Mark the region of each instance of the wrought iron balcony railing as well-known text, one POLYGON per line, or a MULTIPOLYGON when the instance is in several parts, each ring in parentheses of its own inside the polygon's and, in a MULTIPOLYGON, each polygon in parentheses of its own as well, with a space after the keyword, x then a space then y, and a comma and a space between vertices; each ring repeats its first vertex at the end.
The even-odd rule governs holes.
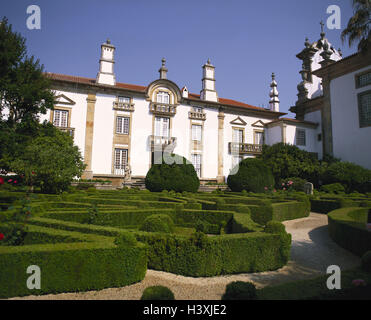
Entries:
POLYGON ((119 102, 115 101, 114 103, 113 101, 113 108, 117 110, 125 111, 129 111, 130 112, 134 111, 134 103, 129 103, 119 102))
POLYGON ((189 111, 188 116, 189 114, 189 119, 200 120, 206 120, 206 113, 200 112, 189 111))
POLYGON ((149 107, 151 113, 155 114, 162 115, 172 116, 176 114, 176 106, 171 104, 167 104, 161 103, 152 102, 149 107))
MULTIPOLYGON (((176 145, 176 137, 168 137, 151 135, 150 138, 150 143, 152 151, 155 149, 161 149, 161 150, 165 148, 170 149, 172 148, 172 150, 174 149, 176 145)), ((172 151, 171 150, 167 150, 170 151, 172 151)))
POLYGON ((236 154, 261 154, 262 152, 263 145, 261 144, 238 143, 236 143, 238 142, 229 142, 229 153, 236 154))

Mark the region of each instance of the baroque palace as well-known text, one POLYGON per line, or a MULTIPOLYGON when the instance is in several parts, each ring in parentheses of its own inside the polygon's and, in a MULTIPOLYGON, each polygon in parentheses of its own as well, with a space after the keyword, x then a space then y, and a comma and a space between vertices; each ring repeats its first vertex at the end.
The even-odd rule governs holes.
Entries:
POLYGON ((303 61, 301 72, 302 80, 298 86, 298 101, 290 110, 296 113, 296 119, 284 118, 285 113, 280 112, 277 85, 274 74, 272 74, 269 108, 256 107, 246 103, 219 97, 215 85, 215 68, 209 60, 202 67, 202 88, 199 94, 189 93, 187 87, 180 88, 177 84, 167 79, 167 69, 163 58, 158 79, 145 86, 117 82, 114 70, 115 47, 108 40, 101 45, 100 67, 96 78, 89 78, 51 73, 47 73, 57 97, 54 109, 41 116, 41 121, 47 120, 72 136, 76 145, 80 148, 87 166, 83 179, 102 178, 112 180, 117 187, 122 184, 126 169, 130 168, 132 178, 139 180, 144 178, 154 159, 153 154, 155 150, 172 151, 187 158, 193 163, 201 181, 224 181, 233 167, 243 158, 256 156, 261 153, 263 144, 271 145, 280 142, 290 143, 322 157, 325 152, 371 169, 371 148, 364 148, 370 146, 371 128, 371 84, 370 55, 363 56, 358 54, 342 59, 341 54, 331 46, 322 31, 320 39, 313 43, 305 40, 305 48, 296 56, 303 61))

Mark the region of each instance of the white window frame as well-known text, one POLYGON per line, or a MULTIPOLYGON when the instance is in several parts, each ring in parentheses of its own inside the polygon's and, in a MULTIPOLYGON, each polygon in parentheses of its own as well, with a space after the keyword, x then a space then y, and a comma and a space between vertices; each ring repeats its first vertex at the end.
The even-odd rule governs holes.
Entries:
POLYGON ((243 143, 244 137, 244 129, 242 128, 233 128, 232 137, 232 141, 235 143, 243 143))
POLYGON ((156 101, 157 103, 170 104, 170 94, 168 92, 164 91, 159 91, 156 96, 156 101))
POLYGON ((196 141, 201 142, 202 140, 202 125, 194 124, 192 124, 192 141, 196 141))
POLYGON ((202 163, 202 154, 197 153, 193 153, 192 155, 191 153, 191 160, 197 174, 199 178, 201 177, 202 163))
POLYGON ((68 122, 69 112, 70 111, 66 110, 55 109, 53 113, 53 125, 57 127, 68 128, 68 122))
POLYGON ((122 148, 115 148, 114 151, 114 174, 119 175, 124 175, 125 173, 125 168, 128 163, 128 149, 122 148))
POLYGON ((116 133, 128 135, 130 131, 130 117, 124 116, 117 116, 116 121, 116 133))
POLYGON ((154 131, 154 135, 160 137, 170 137, 170 118, 166 117, 162 117, 156 116, 155 119, 154 127, 155 125, 154 131))
POLYGON ((131 98, 126 96, 118 96, 118 102, 121 103, 126 104, 130 104, 131 100, 131 98))

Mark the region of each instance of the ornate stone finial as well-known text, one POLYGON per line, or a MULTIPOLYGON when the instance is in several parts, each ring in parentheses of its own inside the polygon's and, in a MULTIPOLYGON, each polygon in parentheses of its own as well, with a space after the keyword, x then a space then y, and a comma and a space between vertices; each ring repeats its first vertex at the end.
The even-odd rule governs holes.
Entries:
POLYGON ((320 23, 321 27, 321 35, 320 33, 321 39, 323 39, 325 38, 324 25, 323 20, 322 19, 320 23))
POLYGON ((110 39, 107 39, 106 42, 107 44, 111 44, 111 43, 110 39))
POLYGON ((308 37, 305 38, 305 43, 304 44, 306 48, 309 48, 310 47, 310 43, 308 37))
POLYGON ((338 50, 338 52, 341 58, 343 55, 340 47, 338 50))
POLYGON ((208 64, 210 65, 211 64, 210 59, 211 58, 208 58, 207 63, 208 64))
POLYGON ((279 105, 280 101, 278 97, 277 83, 275 80, 275 73, 273 72, 271 76, 272 76, 272 81, 270 85, 271 89, 269 96, 270 96, 269 105, 271 111, 274 111, 279 112, 279 105))
POLYGON ((162 65, 160 69, 159 70, 160 75, 160 79, 167 79, 167 72, 168 70, 165 65, 166 61, 166 59, 164 58, 162 58, 162 65))

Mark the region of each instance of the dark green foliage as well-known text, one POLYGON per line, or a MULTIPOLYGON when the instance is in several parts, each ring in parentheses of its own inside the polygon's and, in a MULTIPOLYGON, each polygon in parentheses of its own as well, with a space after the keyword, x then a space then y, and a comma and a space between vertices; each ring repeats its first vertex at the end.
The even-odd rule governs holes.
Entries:
POLYGON ((197 192, 200 183, 196 172, 193 165, 185 158, 178 155, 172 154, 173 155, 164 154, 163 159, 157 162, 162 164, 154 164, 147 173, 145 180, 145 184, 147 189, 153 192, 160 192, 164 190, 172 190, 176 192, 182 192, 186 191, 191 192, 197 192), (166 159, 171 159, 172 163, 167 165, 170 161, 166 159))
POLYGON ((340 183, 345 186, 347 192, 352 192, 355 190, 365 192, 370 192, 362 189, 366 188, 363 186, 371 182, 371 170, 362 167, 353 163, 347 162, 336 162, 328 166, 328 167, 322 176, 322 180, 324 184, 340 183))
POLYGON ((147 268, 146 248, 141 243, 134 247, 118 247, 113 244, 112 238, 50 229, 31 226, 36 230, 33 230, 33 243, 43 241, 57 235, 58 241, 46 241, 51 244, 37 244, 21 247, 12 247, 0 246, 0 298, 29 295, 34 294, 38 295, 65 292, 75 292, 115 287, 120 287, 140 281, 144 278, 147 268), (41 290, 29 290, 25 284, 29 276, 26 272, 28 266, 37 264, 42 271, 41 290), (77 242, 71 242, 72 238, 77 238, 77 242), (42 237, 47 232, 48 237, 42 237), (61 241, 68 243, 55 243, 61 241), (36 240, 39 235, 39 241, 36 240))
POLYGON ((235 168, 231 171, 235 171, 236 173, 228 176, 227 182, 230 189, 235 192, 239 192, 243 190, 254 192, 264 192, 265 188, 270 189, 274 186, 274 179, 270 169, 260 159, 250 158, 246 158, 237 165, 238 169, 235 168))
POLYGON ((303 179, 296 177, 288 177, 290 178, 281 179, 276 187, 279 189, 283 189, 284 188, 289 191, 293 190, 298 191, 304 191, 304 185, 307 181, 304 179, 303 179))
POLYGON ((340 183, 331 183, 333 184, 329 184, 321 186, 320 190, 323 192, 330 193, 338 194, 345 193, 345 187, 340 183))
POLYGON ((256 289, 255 285, 251 282, 236 281, 230 283, 226 286, 226 290, 222 297, 222 300, 256 300, 257 298, 256 289))
POLYGON ((173 292, 168 288, 163 286, 150 286, 152 287, 147 287, 143 292, 141 299, 142 300, 175 300, 173 292))
POLYGON ((269 221, 266 226, 264 230, 264 232, 271 233, 286 233, 285 227, 281 222, 275 221, 269 221))
POLYGON ((121 233, 119 237, 116 238, 114 242, 117 246, 122 247, 132 247, 137 245, 137 241, 135 236, 134 235, 134 234, 127 232, 123 233, 121 233))
POLYGON ((366 225, 368 209, 366 208, 341 208, 328 213, 328 228, 330 237, 339 245, 357 255, 361 256, 366 252, 371 250, 371 232, 367 232, 366 225))
POLYGON ((365 252, 362 257, 361 261, 363 270, 371 273, 371 250, 366 252, 365 252))
POLYGON ((93 204, 89 210, 88 212, 88 216, 87 223, 90 224, 94 224, 97 220, 99 213, 98 208, 96 204, 93 204))
POLYGON ((140 228, 140 230, 150 232, 159 232, 170 233, 174 231, 174 223, 170 216, 165 214, 155 214, 147 217, 143 222, 140 228))
POLYGON ((270 167, 277 183, 277 184, 283 179, 293 177, 297 177, 311 182, 317 184, 321 171, 320 163, 314 155, 306 151, 300 149, 296 146, 282 143, 278 143, 271 146, 265 145, 263 146, 262 159, 267 166, 270 167))
POLYGON ((33 139, 30 143, 25 146, 21 155, 10 162, 12 170, 20 174, 24 175, 28 184, 40 187, 42 193, 59 193, 68 189, 74 177, 81 176, 82 172, 85 167, 78 147, 74 145, 71 137, 67 134, 61 131, 50 124, 44 124, 40 130, 39 136, 33 139))

